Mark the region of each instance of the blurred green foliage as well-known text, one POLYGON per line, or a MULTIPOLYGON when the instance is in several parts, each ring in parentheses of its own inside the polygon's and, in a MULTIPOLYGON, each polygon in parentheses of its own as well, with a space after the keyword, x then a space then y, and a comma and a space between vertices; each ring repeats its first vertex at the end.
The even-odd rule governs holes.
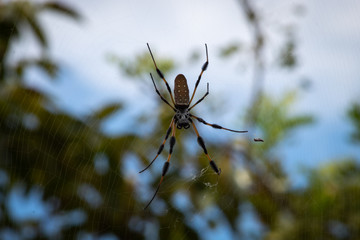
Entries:
POLYGON ((220 56, 224 57, 228 57, 236 54, 240 54, 239 53, 241 50, 241 43, 235 42, 233 43, 231 43, 221 49, 220 54, 220 56))
POLYGON ((265 141, 262 145, 262 149, 265 151, 269 151, 273 148, 278 144, 284 141, 290 134, 292 130, 297 128, 303 125, 312 123, 314 119, 310 116, 304 115, 296 116, 292 116, 291 109, 295 102, 296 98, 296 92, 292 91, 285 94, 281 99, 277 100, 273 99, 268 96, 262 96, 258 104, 262 107, 259 108, 257 125, 261 132, 261 136, 264 136, 265 141))
POLYGON ((279 58, 280 64, 283 67, 289 68, 293 68, 296 66, 297 62, 296 55, 294 52, 296 48, 294 39, 289 39, 285 44, 282 50, 281 50, 279 58))
MULTIPOLYGON (((131 61, 128 59, 121 58, 115 55, 109 55, 108 58, 109 62, 116 64, 118 68, 122 70, 128 77, 134 78, 141 77, 144 73, 148 73, 152 71, 154 67, 152 59, 149 56, 148 52, 143 52, 143 53, 136 56, 134 60, 131 61)), ((157 62, 158 67, 164 72, 168 72, 173 69, 175 68, 175 64, 173 60, 171 59, 160 58, 157 62)))
MULTIPOLYGON (((0 2, 0 60, 0 81, 6 80, 9 76, 4 75, 6 70, 10 73, 10 66, 5 66, 7 54, 10 47, 10 43, 20 36, 25 30, 24 28, 30 29, 40 44, 43 50, 47 48, 49 43, 46 37, 46 34, 39 21, 39 14, 43 12, 55 12, 78 20, 81 16, 74 10, 59 2, 50 1, 43 3, 34 3, 30 1, 11 1, 7 2, 0 2)), ((21 73, 25 63, 36 64, 52 73, 52 69, 56 66, 48 59, 45 58, 32 61, 24 59, 21 65, 21 62, 16 66, 16 70, 21 73)))
MULTIPOLYGON (((0 238, 15 236, 21 239, 85 239, 90 236, 95 237, 113 236, 119 239, 180 239, 204 239, 215 229, 226 226, 232 238, 243 239, 359 239, 360 213, 360 168, 355 159, 344 159, 306 172, 308 184, 301 189, 291 189, 289 178, 281 165, 286 159, 277 156, 276 147, 287 139, 294 130, 313 122, 313 117, 293 114, 291 110, 296 98, 295 90, 277 99, 261 93, 248 114, 257 116, 254 125, 259 131, 265 142, 260 144, 238 139, 233 142, 206 142, 208 151, 214 155, 223 175, 219 177, 209 169, 208 162, 198 146, 195 151, 191 146, 197 143, 191 131, 177 131, 177 140, 169 173, 156 199, 147 212, 143 210, 161 176, 161 169, 157 169, 156 162, 145 174, 133 176, 128 163, 136 164, 140 171, 155 155, 169 125, 173 112, 160 101, 153 132, 145 136, 126 134, 110 137, 101 132, 101 126, 113 113, 122 112, 124 103, 117 103, 106 105, 81 120, 63 112, 56 107, 51 98, 41 91, 27 87, 23 84, 26 70, 36 65, 55 78, 58 68, 57 64, 48 56, 38 59, 20 59, 14 66, 8 63, 6 56, 16 36, 21 36, 23 29, 18 24, 26 24, 35 34, 43 50, 48 46, 46 35, 37 17, 43 10, 50 11, 54 10, 78 20, 79 13, 57 2, 41 3, 13 1, 0 4, 0 60, 1 66, 0 95, 0 238), (40 189, 38 195, 46 211, 40 218, 29 214, 21 219, 14 208, 13 195, 22 188, 22 197, 30 197, 34 189, 40 189), (254 216, 254 223, 260 230, 251 231, 240 226, 244 221, 249 208, 254 216), (197 172, 192 179, 188 172, 197 172), (203 221, 199 229, 196 220, 203 221), (250 113, 255 108, 257 113, 250 113), (179 206, 178 199, 183 199, 179 206)), ((154 70, 150 56, 145 52, 131 61, 114 56, 110 58, 129 79, 136 79, 154 70)), ((354 139, 359 140, 360 127, 359 106, 355 105, 348 113, 355 128, 354 139)), ((165 74, 175 69, 174 61, 156 56, 159 67, 165 74)), ((256 23, 259 18, 250 5, 246 5, 246 15, 251 23, 256 23)), ((228 57, 241 49, 234 45, 225 47, 222 54, 228 57)), ((292 45, 287 51, 295 52, 292 45)), ((166 156, 167 150, 161 155, 166 156)))
POLYGON ((348 112, 348 115, 351 121, 354 126, 354 131, 352 135, 353 140, 359 143, 360 141, 360 104, 356 103, 352 105, 348 112))
POLYGON ((292 202, 292 215, 287 212, 283 213, 282 219, 276 229, 269 234, 269 239, 358 239, 360 235, 360 207, 359 203, 360 195, 360 165, 355 163, 354 159, 341 159, 343 160, 331 163, 318 169, 312 170, 308 173, 308 188, 296 191, 292 191, 288 197, 292 202))

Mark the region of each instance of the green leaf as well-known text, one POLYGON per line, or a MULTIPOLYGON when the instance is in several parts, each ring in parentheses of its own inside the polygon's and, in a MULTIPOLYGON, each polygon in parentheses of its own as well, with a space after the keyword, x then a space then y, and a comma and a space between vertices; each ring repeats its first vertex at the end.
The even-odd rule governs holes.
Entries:
POLYGON ((122 109, 122 104, 118 103, 115 103, 111 104, 102 108, 98 111, 93 114, 92 113, 92 118, 97 119, 103 119, 108 117, 118 111, 122 109))
POLYGON ((34 66, 38 67, 51 77, 53 78, 55 77, 57 72, 58 72, 58 67, 55 62, 54 63, 51 59, 45 58, 42 58, 38 59, 23 59, 18 62, 14 68, 16 73, 19 77, 22 77, 25 70, 26 70, 30 67, 34 66))
POLYGON ((27 22, 30 26, 31 31, 32 30, 42 46, 45 47, 49 46, 48 45, 47 39, 43 30, 37 19, 33 16, 26 15, 24 16, 27 20, 27 22))
POLYGON ((288 41, 283 47, 280 51, 280 57, 279 55, 280 62, 280 66, 287 68, 293 68, 295 67, 297 63, 297 59, 295 53, 296 47, 295 42, 293 39, 289 39, 288 41))
MULTIPOLYGON (((141 76, 146 73, 147 75, 151 72, 155 72, 155 67, 150 55, 147 51, 141 54, 137 55, 133 60, 124 59, 112 54, 108 55, 108 61, 117 64, 121 71, 129 77, 137 77, 141 76)), ((174 69, 176 65, 174 61, 169 58, 165 58, 155 57, 156 63, 161 72, 165 74, 174 69)))
POLYGON ((239 43, 232 43, 221 49, 220 54, 221 57, 229 57, 237 53, 241 50, 241 44, 239 43))
POLYGON ((78 12, 62 3, 58 2, 48 2, 41 5, 41 9, 48 10, 52 10, 52 11, 60 13, 66 15, 75 19, 80 19, 81 17, 79 13, 78 12))
POLYGON ((352 123, 355 128, 353 133, 352 134, 352 139, 356 142, 360 142, 360 104, 353 104, 353 105, 348 111, 348 116, 350 119, 352 123))

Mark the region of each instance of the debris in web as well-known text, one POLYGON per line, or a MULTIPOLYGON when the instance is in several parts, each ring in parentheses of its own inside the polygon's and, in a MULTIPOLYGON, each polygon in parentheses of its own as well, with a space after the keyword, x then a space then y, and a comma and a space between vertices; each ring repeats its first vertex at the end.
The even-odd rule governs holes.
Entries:
POLYGON ((212 188, 217 186, 218 184, 218 180, 216 183, 212 184, 209 182, 205 182, 204 185, 209 188, 212 188))
POLYGON ((257 142, 264 142, 264 140, 260 138, 254 138, 254 141, 257 142))

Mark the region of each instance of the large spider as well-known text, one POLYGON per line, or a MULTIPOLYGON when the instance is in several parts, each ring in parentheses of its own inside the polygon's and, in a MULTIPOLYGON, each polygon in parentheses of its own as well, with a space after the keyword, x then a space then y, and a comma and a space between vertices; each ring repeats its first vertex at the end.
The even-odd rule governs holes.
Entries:
POLYGON ((209 63, 207 46, 205 43, 206 55, 206 61, 201 68, 201 72, 196 82, 194 90, 189 101, 189 91, 187 83, 187 80, 183 74, 178 74, 175 79, 174 84, 174 98, 172 94, 171 89, 163 74, 157 66, 149 45, 147 42, 148 48, 157 72, 159 76, 164 82, 170 95, 173 106, 162 96, 157 88, 151 73, 150 74, 156 92, 163 101, 174 110, 175 114, 172 119, 164 140, 160 146, 156 156, 150 163, 149 165, 140 172, 141 173, 148 169, 161 153, 168 138, 171 132, 169 156, 164 164, 160 181, 154 195, 144 209, 148 207, 154 199, 162 183, 170 165, 170 160, 176 140, 175 139, 175 126, 179 129, 183 128, 188 129, 192 125, 197 137, 197 142, 202 148, 209 161, 210 165, 215 172, 220 175, 221 171, 210 157, 205 146, 204 139, 200 136, 193 120, 194 118, 199 122, 217 129, 221 129, 233 132, 241 133, 245 133, 249 131, 239 131, 225 128, 216 124, 211 124, 200 118, 190 113, 191 109, 204 100, 209 93, 209 83, 207 83, 207 91, 202 98, 201 98, 194 104, 190 108, 190 105, 193 99, 203 73, 207 68, 209 63))

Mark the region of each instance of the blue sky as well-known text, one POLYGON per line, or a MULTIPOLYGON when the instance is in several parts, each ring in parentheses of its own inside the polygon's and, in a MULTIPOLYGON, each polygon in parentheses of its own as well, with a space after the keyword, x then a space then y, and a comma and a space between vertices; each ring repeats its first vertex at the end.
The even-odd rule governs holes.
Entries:
MULTIPOLYGON (((231 42, 240 41, 246 43, 251 43, 251 36, 242 11, 237 1, 225 1, 205 0, 195 1, 187 0, 179 2, 159 0, 151 1, 97 1, 93 0, 81 1, 64 1, 78 9, 83 16, 82 21, 75 23, 71 20, 51 14, 45 14, 42 19, 50 41, 50 54, 61 63, 61 71, 56 82, 51 82, 37 72, 30 72, 28 84, 45 90, 53 95, 56 102, 60 107, 76 115, 81 116, 90 112, 108 102, 123 100, 130 102, 133 109, 128 115, 133 116, 146 109, 157 109, 157 100, 150 81, 143 88, 139 88, 121 75, 116 67, 106 60, 107 54, 115 54, 125 58, 132 58, 137 54, 147 51, 146 42, 150 43, 156 55, 174 57, 179 64, 179 71, 185 74, 189 81, 189 85, 193 86, 203 60, 190 64, 186 61, 191 51, 196 50, 203 54, 204 42, 209 45, 210 65, 198 90, 199 95, 205 91, 206 82, 210 83, 210 99, 224 103, 223 117, 210 115, 204 119, 230 126, 235 123, 232 107, 245 109, 249 101, 252 80, 246 57, 230 60, 219 57, 218 53, 221 47, 231 42)), ((312 84, 310 90, 299 94, 299 98, 293 109, 294 113, 305 113, 315 115, 316 123, 295 133, 287 145, 283 146, 280 152, 291 160, 284 164, 289 169, 296 170, 298 166, 316 166, 324 161, 344 156, 360 156, 360 150, 350 144, 348 138, 351 129, 346 116, 346 110, 352 102, 356 101, 360 92, 360 77, 359 62, 360 50, 360 2, 355 0, 335 1, 270 1, 256 1, 257 7, 262 15, 265 33, 268 38, 267 60, 269 67, 266 74, 265 85, 266 92, 276 97, 287 91, 298 88, 302 78, 310 79, 312 84), (295 71, 285 71, 274 66, 274 48, 281 43, 280 32, 289 24, 294 25, 298 48, 299 66, 295 71), (294 15, 293 6, 300 3, 304 6, 304 14, 299 16, 294 15)), ((38 55, 38 45, 29 33, 18 43, 10 57, 14 59, 27 55, 38 55)), ((109 123, 108 132, 124 132, 130 125, 109 123)), ((205 108, 198 107, 201 113, 207 114, 205 108)), ((177 73, 168 76, 170 83, 177 73)), ((210 133, 209 137, 217 136, 210 133)))

